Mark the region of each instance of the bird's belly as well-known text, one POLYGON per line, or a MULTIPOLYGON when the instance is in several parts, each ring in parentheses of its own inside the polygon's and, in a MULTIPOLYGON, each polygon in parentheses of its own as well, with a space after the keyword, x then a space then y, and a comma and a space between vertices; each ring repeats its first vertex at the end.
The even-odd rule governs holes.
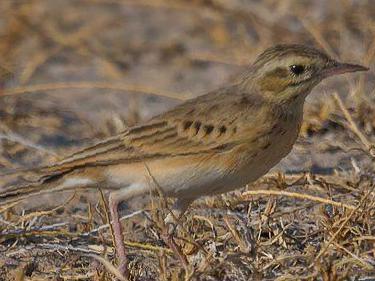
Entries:
POLYGON ((288 134, 268 138, 266 142, 262 142, 258 147, 245 147, 240 150, 236 150, 219 155, 203 156, 180 157, 156 160, 129 166, 123 165, 116 168, 112 168, 107 174, 111 185, 117 184, 119 189, 131 183, 135 183, 147 185, 154 190, 160 188, 166 196, 181 198, 196 198, 201 196, 222 193, 230 191, 240 187, 257 179, 266 173, 284 157, 291 149, 296 137, 296 132, 294 135, 288 134))
POLYGON ((176 197, 191 197, 195 198, 200 196, 218 194, 228 192, 254 181, 265 174, 290 152, 297 135, 287 134, 285 136, 270 138, 270 143, 261 147, 255 155, 253 151, 247 156, 248 151, 230 153, 200 162, 184 161, 185 165, 170 165, 168 169, 165 165, 163 173, 158 174, 156 169, 155 179, 165 192, 167 196, 176 197), (234 159, 235 165, 234 167, 229 164, 234 157, 239 159, 234 159))
POLYGON ((221 164, 222 162, 217 155, 213 157, 177 157, 173 159, 162 159, 136 165, 122 165, 110 167, 106 172, 106 180, 109 186, 114 186, 117 190, 132 184, 145 185, 149 186, 150 190, 162 190, 164 195, 169 197, 184 198, 194 198, 215 193, 219 190, 222 192, 229 191, 239 186, 240 182, 235 174, 230 174, 226 168, 221 164))
POLYGON ((182 158, 173 160, 168 163, 150 163, 149 166, 154 179, 167 196, 181 198, 195 198, 206 195, 212 194, 214 187, 221 188, 231 186, 232 182, 227 176, 224 168, 220 166, 216 160, 209 157, 201 159, 186 159, 182 158), (162 170, 159 168, 162 164, 164 168, 162 170))

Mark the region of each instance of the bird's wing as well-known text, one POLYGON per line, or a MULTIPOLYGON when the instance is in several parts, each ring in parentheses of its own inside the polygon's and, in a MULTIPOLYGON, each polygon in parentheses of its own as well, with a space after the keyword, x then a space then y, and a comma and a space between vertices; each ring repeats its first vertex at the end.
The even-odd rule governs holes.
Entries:
POLYGON ((224 145, 230 141, 225 137, 230 133, 228 128, 224 126, 220 127, 209 124, 204 124, 199 121, 185 120, 162 120, 164 121, 152 122, 144 125, 131 128, 123 134, 77 152, 52 166, 46 169, 52 171, 55 169, 83 166, 95 166, 134 162, 161 157, 184 155, 195 153, 207 152, 215 149, 219 150, 224 149, 224 145))
MULTIPOLYGON (((142 125, 133 127, 119 135, 77 152, 55 164, 42 169, 42 173, 46 175, 57 175, 71 171, 78 168, 94 166, 101 166, 137 162, 166 157, 175 157, 194 154, 217 153, 228 151, 236 144, 238 131, 235 120, 239 114, 231 109, 229 114, 225 110, 222 99, 226 96, 224 91, 209 95, 206 95, 185 103, 168 112, 157 117, 142 125)), ((228 105, 237 105, 234 97, 228 105)))

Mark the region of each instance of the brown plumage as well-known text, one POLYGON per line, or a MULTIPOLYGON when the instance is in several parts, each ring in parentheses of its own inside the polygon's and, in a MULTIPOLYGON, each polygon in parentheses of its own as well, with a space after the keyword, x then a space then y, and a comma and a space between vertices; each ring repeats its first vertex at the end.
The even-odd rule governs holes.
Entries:
POLYGON ((178 198, 174 207, 176 214, 182 213, 193 200, 201 196, 229 191, 255 180, 263 175, 289 153, 298 135, 303 115, 303 107, 305 99, 315 85, 328 76, 348 72, 368 70, 363 66, 338 63, 319 50, 299 45, 280 45, 266 50, 244 73, 224 87, 186 102, 167 112, 156 117, 141 125, 130 128, 121 134, 82 150, 53 165, 41 168, 36 171, 41 177, 36 181, 22 187, 12 186, 0 189, 0 204, 26 198, 33 194, 78 188, 100 187, 110 189, 110 209, 121 270, 126 273, 126 258, 118 216, 117 207, 119 202, 146 193, 157 184, 167 196, 178 198))

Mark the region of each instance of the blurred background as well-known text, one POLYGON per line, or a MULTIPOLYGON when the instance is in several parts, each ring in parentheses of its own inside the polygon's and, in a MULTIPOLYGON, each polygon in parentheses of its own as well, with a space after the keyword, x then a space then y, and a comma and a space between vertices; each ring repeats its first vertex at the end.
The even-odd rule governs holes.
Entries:
MULTIPOLYGON (((309 172, 321 175, 336 175, 342 173, 368 175, 373 173, 373 158, 368 154, 374 136, 375 120, 374 88, 375 42, 375 1, 343 0, 327 1, 287 0, 283 1, 271 0, 258 1, 232 0, 73 0, 1 0, 0 6, 0 168, 4 173, 20 168, 34 167, 52 162, 80 148, 112 135, 164 111, 186 99, 203 94, 220 86, 237 74, 266 48, 278 43, 300 43, 321 48, 334 58, 367 66, 371 69, 368 73, 336 77, 325 81, 309 96, 301 135, 292 153, 273 170, 293 174, 309 172), (353 130, 353 123, 357 126, 365 140, 353 130)), ((249 276, 254 276, 254 269, 250 275, 214 275, 204 280, 248 280, 249 276)), ((285 269, 281 268, 278 273, 267 272, 270 280, 285 269)))

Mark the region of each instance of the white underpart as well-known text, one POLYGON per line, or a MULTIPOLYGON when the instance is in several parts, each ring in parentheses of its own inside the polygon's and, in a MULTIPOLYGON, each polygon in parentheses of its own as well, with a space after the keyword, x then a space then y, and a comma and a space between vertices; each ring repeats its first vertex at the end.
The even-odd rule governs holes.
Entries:
POLYGON ((58 186, 58 189, 61 189, 73 187, 80 187, 90 185, 95 183, 92 179, 88 178, 80 177, 73 177, 71 178, 67 178, 62 184, 58 186))
POLYGON ((125 186, 118 190, 110 193, 113 199, 114 197, 116 201, 121 201, 136 197, 148 192, 147 191, 151 188, 147 184, 139 183, 134 183, 127 186, 125 186))

